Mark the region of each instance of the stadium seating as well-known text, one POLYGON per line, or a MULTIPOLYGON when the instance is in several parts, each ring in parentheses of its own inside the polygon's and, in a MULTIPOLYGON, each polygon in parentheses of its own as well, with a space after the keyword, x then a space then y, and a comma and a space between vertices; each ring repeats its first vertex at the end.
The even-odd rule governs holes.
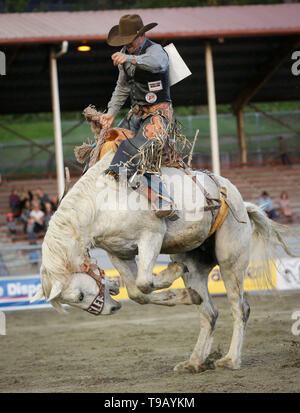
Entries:
MULTIPOLYGON (((249 166, 243 167, 239 166, 233 167, 223 167, 221 172, 223 176, 229 179, 240 191, 245 201, 257 203, 259 197, 262 191, 268 191, 273 201, 274 207, 278 207, 280 194, 283 190, 287 191, 291 202, 294 221, 299 223, 300 217, 300 164, 295 164, 290 167, 281 165, 269 166, 249 166)), ((24 241, 25 237, 22 233, 22 225, 17 226, 18 231, 18 235, 10 235, 7 230, 6 223, 6 215, 9 211, 9 207, 8 200, 12 187, 19 188, 23 186, 33 191, 39 187, 46 193, 51 196, 56 194, 56 181, 53 177, 48 179, 30 179, 25 180, 17 179, 7 181, 3 180, 0 186, 0 243, 11 241, 12 242, 24 241)), ((75 183, 78 177, 73 177, 71 181, 71 186, 75 183)))
POLYGON ((282 191, 287 191, 290 200, 294 219, 293 222, 299 222, 300 214, 300 164, 293 164, 291 167, 282 165, 246 167, 222 168, 222 175, 230 180, 239 190, 244 200, 250 202, 257 203, 259 197, 262 191, 267 191, 272 199, 274 207, 277 209, 279 206, 280 195, 282 191))

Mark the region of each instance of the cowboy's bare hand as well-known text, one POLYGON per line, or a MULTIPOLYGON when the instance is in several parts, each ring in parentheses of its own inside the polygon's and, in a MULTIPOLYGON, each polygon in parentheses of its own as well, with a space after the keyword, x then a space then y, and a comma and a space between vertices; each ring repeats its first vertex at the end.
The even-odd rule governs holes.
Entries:
POLYGON ((114 66, 117 66, 119 64, 124 64, 124 63, 129 61, 128 57, 127 55, 120 52, 115 52, 111 57, 113 61, 114 66))
POLYGON ((100 118, 100 122, 103 128, 108 128, 112 126, 114 120, 114 116, 111 114, 102 114, 100 118))

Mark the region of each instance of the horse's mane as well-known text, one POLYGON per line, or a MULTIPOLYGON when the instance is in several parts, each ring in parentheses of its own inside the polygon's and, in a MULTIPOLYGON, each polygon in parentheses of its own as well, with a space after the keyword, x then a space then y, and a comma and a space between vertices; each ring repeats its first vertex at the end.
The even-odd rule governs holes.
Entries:
POLYGON ((75 271, 74 266, 74 261, 80 247, 80 253, 84 253, 86 248, 92 244, 90 226, 96 215, 96 209, 95 196, 97 189, 96 181, 101 175, 103 179, 114 181, 112 177, 107 176, 102 173, 109 165, 114 154, 110 151, 80 178, 62 200, 57 210, 52 217, 42 245, 42 264, 41 268, 42 286, 45 297, 49 297, 53 285, 57 280, 64 285, 68 282, 70 275, 75 271))

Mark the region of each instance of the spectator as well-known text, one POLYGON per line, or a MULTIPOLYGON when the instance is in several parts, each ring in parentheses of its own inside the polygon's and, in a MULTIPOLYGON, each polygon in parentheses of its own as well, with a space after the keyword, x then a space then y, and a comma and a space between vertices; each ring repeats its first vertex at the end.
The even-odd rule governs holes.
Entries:
POLYGON ((42 205, 38 195, 35 192, 35 195, 34 193, 31 201, 31 205, 36 204, 38 204, 41 210, 42 205))
POLYGON ((45 205, 45 212, 44 221, 44 225, 45 231, 48 228, 49 222, 53 214, 52 204, 50 202, 46 202, 45 205))
POLYGON ((22 214, 22 210, 25 206, 26 201, 31 201, 32 199, 32 195, 31 191, 27 190, 24 186, 21 188, 20 199, 20 209, 22 214))
POLYGON ((40 208, 39 204, 36 202, 33 203, 32 211, 31 211, 29 216, 30 220, 30 224, 31 223, 33 219, 34 226, 33 227, 33 231, 35 234, 40 232, 44 230, 44 213, 40 208))
POLYGON ((270 219, 278 218, 277 217, 277 215, 273 207, 272 201, 267 191, 263 191, 260 198, 259 199, 258 204, 261 208, 267 215, 270 219))
POLYGON ((34 231, 35 224, 34 219, 30 216, 29 216, 27 221, 26 230, 28 234, 29 239, 31 240, 37 238, 37 237, 34 231))
POLYGON ((20 217, 20 220, 23 224, 23 229, 24 233, 27 233, 27 229, 28 219, 30 215, 31 211, 31 204, 28 198, 25 202, 24 209, 23 207, 22 213, 20 217))
POLYGON ((58 197, 57 195, 53 195, 51 198, 50 202, 51 202, 53 212, 55 212, 57 210, 59 202, 58 201, 58 197))
POLYGON ((9 198, 9 205, 11 209, 11 212, 15 215, 13 216, 18 216, 20 212, 20 198, 16 189, 14 188, 13 187, 10 195, 9 198))
POLYGON ((50 202, 49 196, 45 193, 43 192, 41 188, 39 188, 36 190, 36 194, 38 197, 40 202, 41 208, 44 212, 45 210, 45 204, 46 202, 50 202))
POLYGON ((285 140, 284 141, 283 137, 279 137, 279 153, 282 163, 282 164, 287 165, 291 165, 291 162, 287 153, 287 150, 285 140))
POLYGON ((17 230, 16 229, 16 223, 14 218, 14 214, 11 212, 9 213, 8 213, 6 217, 8 230, 9 230, 10 234, 16 234, 17 230))
POLYGON ((280 215, 281 215, 288 218, 288 220, 292 221, 292 216, 290 200, 289 201, 288 195, 286 191, 282 191, 280 198, 279 207, 280 205, 280 215))

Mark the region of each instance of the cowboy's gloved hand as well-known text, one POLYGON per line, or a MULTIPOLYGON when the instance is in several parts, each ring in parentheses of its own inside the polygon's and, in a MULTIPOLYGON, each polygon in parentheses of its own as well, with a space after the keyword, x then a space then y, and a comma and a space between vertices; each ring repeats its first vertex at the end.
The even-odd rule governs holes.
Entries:
POLYGON ((129 59, 127 55, 120 52, 115 52, 111 57, 113 61, 114 66, 117 66, 119 64, 124 64, 124 63, 129 61, 129 59))
POLYGON ((108 128, 112 126, 114 120, 114 116, 111 114, 102 114, 100 118, 100 122, 103 128, 108 128))

